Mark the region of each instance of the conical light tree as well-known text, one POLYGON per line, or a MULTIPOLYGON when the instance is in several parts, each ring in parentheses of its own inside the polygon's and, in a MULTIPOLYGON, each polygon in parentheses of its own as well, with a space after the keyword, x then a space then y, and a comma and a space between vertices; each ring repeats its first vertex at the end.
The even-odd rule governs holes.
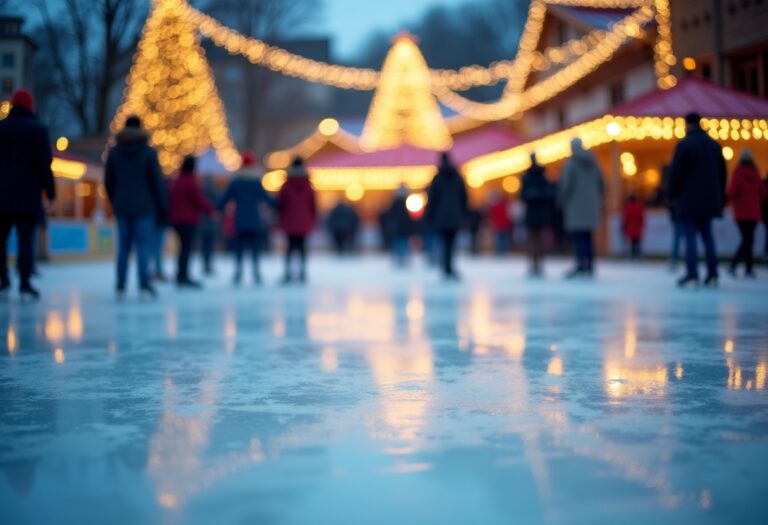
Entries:
POLYGON ((452 138, 440 111, 438 104, 432 93, 430 71, 412 35, 402 33, 395 40, 384 61, 379 84, 372 101, 361 138, 362 148, 369 150, 378 150, 395 148, 405 143, 426 149, 443 150, 450 148, 452 144, 452 138))
POLYGON ((228 169, 237 169, 241 160, 231 138, 224 111, 213 77, 198 38, 196 26, 187 15, 188 6, 185 0, 153 0, 152 11, 145 25, 128 79, 123 101, 110 127, 114 132, 122 127, 127 116, 134 114, 140 117, 150 135, 151 144, 157 148, 160 162, 164 172, 169 173, 178 168, 184 156, 192 154, 198 155, 212 147, 221 163, 228 169))

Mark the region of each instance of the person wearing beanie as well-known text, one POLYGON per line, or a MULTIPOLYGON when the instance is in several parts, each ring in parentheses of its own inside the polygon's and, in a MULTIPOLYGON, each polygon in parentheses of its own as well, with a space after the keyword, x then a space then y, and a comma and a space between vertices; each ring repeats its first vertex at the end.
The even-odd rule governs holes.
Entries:
POLYGON ((391 248, 395 265, 399 267, 403 267, 407 265, 409 261, 409 246, 411 237, 414 231, 414 222, 407 208, 406 202, 409 195, 409 189, 402 183, 395 191, 391 204, 386 214, 386 219, 388 222, 389 234, 391 237, 391 248))
POLYGON ((428 190, 428 199, 425 211, 425 221, 434 231, 438 233, 442 241, 442 268, 445 278, 449 280, 458 280, 459 276, 453 267, 454 249, 457 235, 468 213, 468 196, 465 183, 447 152, 441 154, 437 172, 432 181, 428 190))
POLYGON ((747 277, 755 278, 753 255, 754 234, 758 223, 761 219, 762 205, 766 198, 766 189, 754 160, 751 150, 745 148, 741 150, 738 165, 733 173, 727 194, 728 199, 732 205, 733 215, 738 227, 741 238, 740 244, 732 260, 729 271, 732 276, 736 276, 737 268, 742 261, 745 265, 747 277))
POLYGON ((55 185, 51 168, 52 154, 47 128, 35 117, 34 97, 28 89, 20 89, 13 94, 11 101, 12 107, 7 117, 0 122, 0 248, 0 299, 6 299, 11 288, 7 262, 7 243, 11 230, 15 227, 17 234, 17 252, 20 281, 19 289, 22 299, 35 299, 40 296, 31 283, 34 249, 33 244, 34 232, 43 204, 44 193, 50 206, 55 198, 55 185))
POLYGON ((242 153, 242 165, 227 188, 218 203, 218 207, 223 213, 231 204, 235 207, 233 224, 234 234, 234 248, 236 268, 233 281, 236 286, 240 284, 242 279, 243 256, 246 251, 250 252, 252 263, 252 273, 254 284, 258 285, 262 283, 259 262, 261 248, 264 244, 268 227, 267 215, 276 205, 275 200, 267 194, 262 183, 263 170, 258 166, 255 156, 249 150, 242 153))
POLYGON ((277 203, 280 226, 288 238, 288 246, 285 259, 285 273, 283 281, 284 285, 293 281, 293 273, 291 268, 292 256, 297 255, 299 259, 299 269, 298 280, 302 283, 306 281, 306 237, 314 228, 317 216, 317 210, 314 190, 309 180, 309 176, 301 157, 295 157, 287 171, 287 179, 279 191, 277 203))
POLYGON ((178 174, 171 186, 170 195, 170 209, 169 213, 170 223, 178 235, 179 247, 176 282, 178 287, 199 289, 202 285, 197 281, 192 280, 189 275, 189 262, 200 218, 204 214, 213 215, 216 211, 203 192, 195 172, 196 162, 194 156, 186 156, 183 161, 178 174))
POLYGON ((686 274, 678 280, 678 287, 684 287, 690 284, 698 285, 699 281, 697 236, 701 236, 705 249, 707 265, 707 275, 703 285, 716 287, 718 283, 718 263, 714 238, 712 231, 712 219, 722 216, 725 203, 726 165, 720 145, 701 128, 699 114, 691 113, 685 116, 687 135, 676 146, 671 167, 668 192, 670 201, 681 223, 686 243, 686 274))
POLYGON ((117 276, 116 288, 118 300, 123 300, 125 293, 130 252, 135 248, 137 255, 138 282, 141 296, 147 298, 154 298, 157 294, 152 286, 149 268, 149 261, 155 237, 155 225, 158 218, 167 216, 167 189, 156 151, 148 143, 149 136, 141 127, 141 120, 136 116, 130 116, 126 119, 124 129, 115 135, 115 145, 109 150, 105 166, 105 188, 118 225, 117 276))

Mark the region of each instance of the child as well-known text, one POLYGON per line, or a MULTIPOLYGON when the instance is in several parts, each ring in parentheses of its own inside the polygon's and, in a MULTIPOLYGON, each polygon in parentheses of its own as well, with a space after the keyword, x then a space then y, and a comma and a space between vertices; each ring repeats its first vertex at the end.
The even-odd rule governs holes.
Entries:
POLYGON ((630 243, 630 258, 638 261, 641 257, 641 244, 644 228, 644 215, 645 211, 644 206, 637 198, 634 194, 631 194, 625 203, 623 211, 623 233, 630 243))
POLYGON ((262 205, 275 206, 274 200, 266 193, 261 181, 262 171, 258 167, 254 155, 247 151, 242 154, 242 167, 236 174, 219 203, 219 209, 224 210, 231 201, 235 203, 235 211, 233 223, 234 235, 234 247, 236 266, 234 284, 239 285, 242 278, 242 262, 243 254, 246 250, 250 251, 252 259, 252 272, 254 283, 258 285, 262 282, 259 266, 259 254, 267 228, 262 213, 262 205))

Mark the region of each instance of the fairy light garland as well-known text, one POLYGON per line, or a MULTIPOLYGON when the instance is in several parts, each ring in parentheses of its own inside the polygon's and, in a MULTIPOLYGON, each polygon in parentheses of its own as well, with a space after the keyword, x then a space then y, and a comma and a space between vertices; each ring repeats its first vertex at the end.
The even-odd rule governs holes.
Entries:
POLYGON ((134 114, 140 116, 149 135, 151 144, 157 148, 159 161, 165 173, 171 173, 178 168, 184 156, 193 154, 199 155, 212 146, 220 162, 228 169, 236 169, 240 163, 240 157, 231 138, 224 111, 210 70, 199 42, 195 23, 184 15, 185 0, 155 0, 152 12, 146 23, 128 78, 123 101, 111 124, 112 131, 116 132, 122 127, 127 116, 134 114))
MULTIPOLYGON (((603 117, 549 135, 525 144, 506 150, 481 156, 467 163, 461 168, 470 186, 479 187, 486 182, 522 172, 530 166, 530 153, 535 152, 538 159, 543 165, 563 160, 571 156, 571 140, 578 137, 582 139, 585 148, 590 149, 615 141, 619 143, 648 140, 665 141, 679 140, 685 136, 686 131, 684 118, 619 116, 607 115, 603 117)), ((718 140, 745 141, 768 141, 768 119, 729 119, 705 118, 701 120, 703 129, 713 138, 718 140)))

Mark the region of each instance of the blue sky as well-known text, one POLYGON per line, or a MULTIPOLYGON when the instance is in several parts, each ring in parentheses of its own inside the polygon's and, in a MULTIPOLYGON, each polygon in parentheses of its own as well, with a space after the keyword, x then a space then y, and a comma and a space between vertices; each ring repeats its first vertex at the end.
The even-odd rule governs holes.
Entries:
POLYGON ((354 57, 365 42, 368 35, 378 30, 382 30, 396 34, 407 22, 417 19, 420 14, 433 5, 457 5, 468 0, 324 0, 324 13, 318 20, 318 33, 332 36, 334 56, 345 59, 354 57))

